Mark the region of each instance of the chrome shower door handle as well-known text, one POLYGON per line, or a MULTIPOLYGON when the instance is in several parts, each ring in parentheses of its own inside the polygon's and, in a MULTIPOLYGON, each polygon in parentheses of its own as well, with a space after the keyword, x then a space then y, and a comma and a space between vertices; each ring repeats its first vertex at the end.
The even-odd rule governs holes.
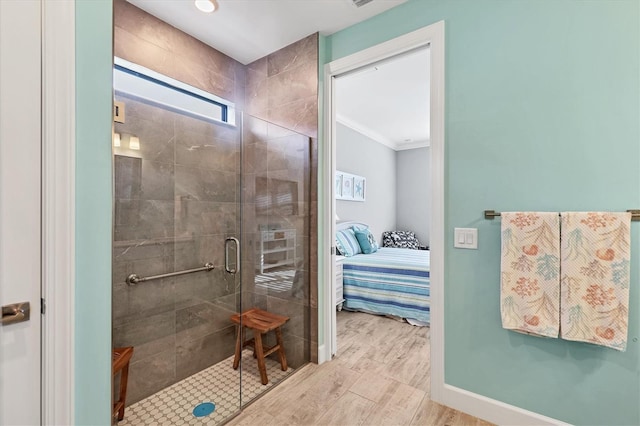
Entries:
POLYGON ((225 268, 226 272, 233 274, 237 273, 240 263, 240 243, 238 239, 234 237, 228 237, 225 241, 225 268), (230 242, 235 242, 235 254, 236 252, 235 261, 235 267, 231 270, 229 263, 229 252, 230 242))

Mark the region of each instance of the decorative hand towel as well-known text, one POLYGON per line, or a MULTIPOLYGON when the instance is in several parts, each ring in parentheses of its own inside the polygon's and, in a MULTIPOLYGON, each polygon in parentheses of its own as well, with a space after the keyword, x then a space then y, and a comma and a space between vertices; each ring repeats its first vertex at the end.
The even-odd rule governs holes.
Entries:
POLYGON ((627 336, 630 265, 630 213, 608 213, 596 212, 584 213, 568 212, 562 214, 561 279, 561 335, 562 339, 593 343, 624 351, 626 347, 627 336))
POLYGON ((502 217, 501 296, 501 311, 503 328, 533 335, 558 338, 559 330, 559 290, 560 284, 559 269, 560 243, 559 216, 557 212, 503 212, 502 217))

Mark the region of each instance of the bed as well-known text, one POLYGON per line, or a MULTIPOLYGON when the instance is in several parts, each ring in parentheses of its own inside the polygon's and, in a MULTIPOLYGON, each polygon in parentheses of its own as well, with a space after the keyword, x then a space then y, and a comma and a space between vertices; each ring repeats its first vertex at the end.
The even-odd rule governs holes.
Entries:
POLYGON ((430 259, 428 250, 418 250, 399 248, 387 248, 383 247, 370 254, 359 254, 343 259, 343 277, 344 309, 353 310, 385 315, 391 315, 407 319, 409 322, 419 325, 428 325, 430 321, 430 281, 429 277, 430 259))

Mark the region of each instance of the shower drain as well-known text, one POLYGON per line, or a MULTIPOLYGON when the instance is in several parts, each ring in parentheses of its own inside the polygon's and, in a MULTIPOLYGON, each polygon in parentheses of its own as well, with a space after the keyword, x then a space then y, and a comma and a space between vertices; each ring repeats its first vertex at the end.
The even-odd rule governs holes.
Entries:
POLYGON ((193 415, 196 417, 203 417, 208 415, 214 412, 215 408, 215 404, 210 402, 205 402, 197 405, 193 410, 193 415))

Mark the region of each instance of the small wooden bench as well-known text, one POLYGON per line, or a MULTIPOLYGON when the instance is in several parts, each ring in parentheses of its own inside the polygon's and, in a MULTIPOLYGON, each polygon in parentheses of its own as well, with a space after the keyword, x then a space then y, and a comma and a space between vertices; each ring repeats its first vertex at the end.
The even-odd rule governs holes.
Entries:
POLYGON ((128 374, 130 360, 133 354, 133 347, 124 347, 122 348, 114 348, 112 354, 112 374, 114 378, 118 372, 121 372, 118 399, 114 404, 113 411, 113 417, 117 417, 118 421, 123 420, 124 416, 125 404, 127 388, 128 374))
POLYGON ((265 363, 265 357, 277 351, 282 371, 286 371, 288 367, 282 337, 281 328, 290 318, 278 315, 256 308, 252 308, 240 314, 231 315, 231 319, 238 327, 233 369, 237 369, 239 365, 243 348, 247 346, 251 346, 257 359, 262 384, 266 385, 268 381, 265 363), (269 347, 263 347, 262 335, 270 331, 274 331, 276 338, 276 345, 269 347), (244 339, 244 327, 253 330, 253 338, 246 341, 244 339))

